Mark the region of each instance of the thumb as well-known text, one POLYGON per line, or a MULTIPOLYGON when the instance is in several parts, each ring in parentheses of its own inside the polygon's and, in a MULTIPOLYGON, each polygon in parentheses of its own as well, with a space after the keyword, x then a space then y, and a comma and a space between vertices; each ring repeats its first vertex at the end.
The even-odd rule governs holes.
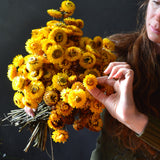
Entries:
POLYGON ((24 109, 27 115, 30 115, 28 116, 34 117, 35 115, 33 109, 32 109, 29 107, 25 106, 24 109))
POLYGON ((92 96, 103 104, 105 104, 105 102, 108 96, 105 95, 100 89, 96 88, 95 88, 91 90, 88 90, 92 96))

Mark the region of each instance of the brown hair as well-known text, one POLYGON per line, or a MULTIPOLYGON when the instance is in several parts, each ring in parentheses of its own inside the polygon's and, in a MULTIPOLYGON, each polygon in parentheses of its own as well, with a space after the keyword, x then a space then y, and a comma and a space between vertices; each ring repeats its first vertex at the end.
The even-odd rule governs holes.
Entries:
MULTIPOLYGON (((116 46, 116 50, 115 50, 118 56, 121 60, 125 61, 130 64, 131 68, 133 69, 135 73, 134 82, 134 97, 136 105, 139 111, 144 113, 148 115, 151 114, 155 116, 159 116, 159 109, 151 106, 150 96, 157 90, 159 85, 160 85, 160 65, 158 61, 159 59, 160 61, 160 54, 156 52, 156 44, 149 40, 146 32, 145 21, 144 21, 142 26, 138 30, 137 32, 122 34, 116 34, 109 37, 115 44, 116 46)), ((148 150, 147 155, 149 152, 152 157, 156 152, 156 151, 138 138, 136 136, 134 132, 130 130, 129 129, 112 118, 111 119, 110 132, 112 132, 111 134, 115 136, 120 138, 125 147, 133 151, 137 151, 138 149, 142 149, 143 151, 148 150)), ((145 17, 146 13, 147 7, 149 0, 147 0, 143 2, 143 3, 140 7, 141 12, 142 12, 141 16, 145 17)))

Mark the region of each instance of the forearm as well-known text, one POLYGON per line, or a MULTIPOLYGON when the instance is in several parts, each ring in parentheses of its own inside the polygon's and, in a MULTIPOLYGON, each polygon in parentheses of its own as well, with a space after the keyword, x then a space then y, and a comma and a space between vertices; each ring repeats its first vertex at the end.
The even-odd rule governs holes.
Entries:
POLYGON ((137 111, 134 115, 130 116, 129 117, 127 121, 125 123, 126 126, 132 130, 137 134, 140 135, 142 134, 144 130, 147 125, 148 121, 148 117, 145 115, 137 111))

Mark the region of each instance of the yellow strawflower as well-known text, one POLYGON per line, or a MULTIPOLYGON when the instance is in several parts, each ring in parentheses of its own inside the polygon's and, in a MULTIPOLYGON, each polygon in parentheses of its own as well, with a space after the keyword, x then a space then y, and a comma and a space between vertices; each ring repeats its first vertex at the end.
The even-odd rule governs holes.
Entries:
POLYGON ((64 57, 64 51, 62 47, 60 46, 62 45, 55 45, 51 47, 50 47, 47 52, 46 55, 47 53, 47 58, 50 62, 54 64, 61 63, 63 61, 64 57))
POLYGON ((40 81, 31 81, 31 83, 29 85, 25 86, 24 91, 23 89, 25 96, 29 99, 36 99, 41 97, 42 96, 43 96, 45 89, 44 84, 40 81))
POLYGON ((62 116, 58 114, 56 110, 52 110, 50 115, 49 118, 51 121, 57 121, 61 119, 62 117, 62 116))
POLYGON ((21 65, 18 69, 18 76, 25 76, 23 77, 27 78, 29 71, 27 69, 26 64, 21 65))
POLYGON ((26 46, 25 47, 27 52, 31 54, 33 54, 42 55, 43 53, 41 44, 41 40, 37 38, 30 38, 32 39, 28 39, 26 42, 26 46))
POLYGON ((94 99, 93 103, 94 104, 90 106, 90 110, 94 113, 101 113, 105 107, 103 104, 98 101, 94 99))
POLYGON ((82 29, 84 26, 84 21, 81 19, 76 19, 76 26, 82 29))
POLYGON ((15 93, 13 98, 14 104, 20 108, 24 108, 24 104, 22 102, 22 98, 25 96, 20 92, 15 92, 15 93))
POLYGON ((103 47, 103 41, 102 37, 98 36, 95 36, 93 40, 95 44, 95 48, 100 49, 103 47))
POLYGON ((62 9, 60 10, 68 13, 73 13, 75 9, 76 8, 74 3, 73 2, 69 0, 64 0, 66 1, 62 1, 60 9, 62 9))
POLYGON ((68 103, 68 95, 71 90, 70 88, 66 88, 62 90, 61 93, 61 97, 64 102, 68 103))
POLYGON ((67 88, 68 84, 68 78, 67 74, 63 73, 57 73, 57 74, 53 76, 52 80, 53 84, 52 83, 53 88, 58 89, 56 90, 62 91, 62 89, 67 88))
POLYGON ((56 44, 54 40, 48 39, 44 39, 41 41, 42 45, 42 50, 46 53, 47 53, 49 48, 54 46, 56 44))
POLYGON ((30 55, 25 57, 25 61, 26 67, 28 71, 32 71, 37 70, 41 68, 43 64, 43 58, 39 56, 35 55, 30 55))
POLYGON ((18 56, 14 57, 12 62, 14 66, 15 65, 16 67, 20 67, 24 62, 24 59, 22 55, 16 55, 18 56))
POLYGON ((90 75, 86 75, 83 81, 83 85, 89 90, 90 90, 96 87, 97 83, 98 85, 97 79, 95 75, 89 74, 90 75))
POLYGON ((70 107, 77 108, 84 108, 84 105, 86 101, 86 95, 85 91, 81 89, 76 89, 78 90, 71 90, 68 96, 68 103, 72 106, 70 107))
POLYGON ((50 128, 54 130, 62 129, 64 127, 64 123, 61 119, 57 120, 48 119, 47 123, 49 127, 50 128))
POLYGON ((56 108, 57 114, 65 116, 69 116, 71 113, 73 109, 70 105, 62 101, 60 101, 56 104, 56 108))
POLYGON ((67 60, 70 61, 74 61, 78 60, 81 56, 82 51, 81 50, 79 47, 72 46, 74 47, 70 47, 66 49, 65 54, 67 60))
POLYGON ((89 52, 85 52, 81 57, 79 63, 83 68, 88 69, 94 67, 94 66, 96 62, 96 58, 93 54, 89 52))
POLYGON ((25 78, 22 76, 18 76, 14 78, 12 82, 12 86, 13 90, 22 90, 24 88, 25 84, 25 78))
POLYGON ((49 90, 51 91, 46 91, 44 94, 43 99, 46 104, 50 106, 54 105, 58 102, 59 98, 59 94, 54 90, 49 90))
POLYGON ((53 28, 49 35, 48 39, 54 40, 57 44, 64 45, 66 44, 67 40, 67 35, 61 27, 56 27, 54 28, 53 28))
POLYGON ((103 41, 103 47, 109 50, 114 51, 115 49, 115 45, 112 41, 107 38, 104 38, 103 41))
POLYGON ((61 19, 63 15, 60 11, 53 9, 49 9, 48 8, 47 13, 54 18, 60 19, 60 17, 61 19))
POLYGON ((35 81, 40 79, 43 75, 43 69, 38 69, 40 70, 34 70, 28 73, 28 79, 35 81))
POLYGON ((64 130, 57 130, 52 133, 52 137, 53 141, 57 143, 57 142, 61 143, 65 143, 69 137, 68 132, 64 130))
POLYGON ((8 69, 7 76, 10 81, 14 81, 13 80, 17 75, 17 69, 15 65, 11 64, 9 66, 8 64, 8 69))

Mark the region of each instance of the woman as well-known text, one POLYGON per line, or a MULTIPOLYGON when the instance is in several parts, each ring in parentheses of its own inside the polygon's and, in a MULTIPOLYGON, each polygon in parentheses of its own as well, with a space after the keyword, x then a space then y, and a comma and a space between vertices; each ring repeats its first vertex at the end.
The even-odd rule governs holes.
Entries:
POLYGON ((103 114, 104 120, 104 126, 98 140, 96 149, 93 152, 91 156, 91 160, 160 160, 160 106, 159 102, 160 94, 160 0, 146 0, 143 4, 141 8, 146 10, 145 24, 140 31, 130 34, 118 34, 108 37, 115 43, 116 47, 115 51, 120 60, 119 62, 110 63, 106 70, 104 72, 106 76, 98 78, 98 83, 103 85, 108 84, 114 87, 115 93, 109 96, 107 96, 97 88, 90 90, 90 93, 106 106, 106 110, 103 114))

